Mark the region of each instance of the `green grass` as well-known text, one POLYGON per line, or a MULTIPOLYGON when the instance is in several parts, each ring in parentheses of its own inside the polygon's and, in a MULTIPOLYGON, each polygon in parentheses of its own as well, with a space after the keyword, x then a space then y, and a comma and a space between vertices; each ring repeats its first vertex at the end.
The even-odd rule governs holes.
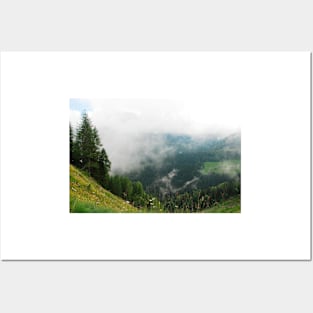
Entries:
POLYGON ((225 161, 212 161, 204 162, 203 166, 200 171, 202 175, 207 175, 212 173, 219 174, 235 174, 240 172, 240 160, 229 160, 225 161))
POLYGON ((70 212, 75 213, 114 213, 125 212, 136 213, 141 211, 122 199, 114 195, 110 192, 106 190, 96 183, 94 179, 93 179, 76 168, 70 164, 70 184, 69 188, 70 194, 70 212))
POLYGON ((81 201, 76 198, 72 197, 70 200, 70 209, 71 213, 112 213, 116 212, 115 210, 108 208, 100 206, 95 205, 94 203, 83 201, 81 201))
POLYGON ((238 195, 238 196, 230 198, 220 203, 216 203, 213 207, 209 208, 208 208, 201 212, 208 213, 239 213, 241 212, 240 199, 240 195, 238 195))

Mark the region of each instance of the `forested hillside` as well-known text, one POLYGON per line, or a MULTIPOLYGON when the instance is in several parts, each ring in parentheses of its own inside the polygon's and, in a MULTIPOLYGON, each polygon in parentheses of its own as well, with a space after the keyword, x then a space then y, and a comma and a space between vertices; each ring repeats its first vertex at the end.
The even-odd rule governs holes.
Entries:
POLYGON ((240 193, 241 156, 240 147, 240 134, 234 134, 221 139, 219 138, 199 139, 184 135, 160 135, 165 138, 164 143, 172 152, 164 158, 161 165, 153 160, 147 160, 142 166, 140 170, 131 171, 125 174, 132 179, 142 181, 147 191, 156 195, 161 198, 194 190, 205 190, 209 187, 216 186, 226 182, 232 186, 236 185, 237 193, 240 193))
MULTIPOLYGON (((70 124, 70 160, 71 186, 70 190, 71 200, 71 212, 77 212, 77 201, 93 203, 96 208, 101 202, 104 207, 101 212, 185 212, 240 212, 240 153, 240 134, 236 133, 225 137, 215 136, 196 138, 187 135, 167 134, 147 134, 147 138, 162 143, 159 150, 170 151, 162 158, 147 157, 141 164, 140 168, 115 173, 111 173, 111 163, 104 147, 101 142, 98 131, 86 113, 81 116, 81 123, 74 130, 70 124), (114 194, 121 202, 107 202, 103 197, 114 194), (122 202, 127 206, 120 206, 122 202), (91 190, 93 185, 95 190, 91 190)), ((92 212, 89 210, 80 209, 80 212, 92 212)), ((156 147, 156 155, 160 156, 156 147)), ((94 212, 99 210, 94 208, 94 212)))

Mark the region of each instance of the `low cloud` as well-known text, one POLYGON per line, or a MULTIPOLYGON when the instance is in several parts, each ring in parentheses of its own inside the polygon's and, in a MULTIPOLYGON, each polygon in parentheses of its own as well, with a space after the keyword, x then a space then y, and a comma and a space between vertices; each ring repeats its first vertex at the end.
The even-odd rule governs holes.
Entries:
MULTIPOLYGON (((161 163, 164 158, 174 151, 166 145, 162 134, 170 133, 175 134, 185 134, 197 137, 205 136, 214 133, 218 133, 223 134, 230 133, 239 128, 235 117, 223 119, 223 113, 221 109, 216 111, 214 116, 214 109, 201 105, 194 105, 176 101, 168 100, 154 100, 136 99, 130 100, 124 99, 90 100, 85 100, 79 99, 79 108, 84 107, 84 101, 88 104, 87 111, 98 131, 103 145, 112 163, 112 173, 121 173, 140 168, 145 160, 151 160, 156 164, 161 163)), ((75 109, 70 110, 70 120, 74 127, 77 126, 82 111, 75 109)))

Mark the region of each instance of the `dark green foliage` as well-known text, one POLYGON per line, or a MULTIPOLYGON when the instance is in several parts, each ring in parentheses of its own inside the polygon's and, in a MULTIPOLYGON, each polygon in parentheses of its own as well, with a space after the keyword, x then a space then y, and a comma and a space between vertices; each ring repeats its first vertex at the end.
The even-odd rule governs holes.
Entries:
POLYGON ((129 178, 125 177, 121 177, 122 195, 123 198, 129 200, 133 199, 132 198, 133 190, 133 185, 129 178))
POLYGON ((122 196, 122 189, 121 180, 119 176, 114 176, 110 179, 112 180, 111 184, 111 188, 113 189, 109 190, 114 194, 120 197, 122 196))
POLYGON ((93 176, 99 167, 99 158, 101 145, 97 130, 92 125, 91 121, 88 116, 86 112, 82 114, 82 119, 80 124, 77 130, 76 137, 76 141, 79 154, 80 158, 81 168, 86 171, 89 175, 93 176))
POLYGON ((95 179, 98 183, 104 187, 107 187, 109 184, 109 173, 111 164, 109 160, 105 150, 102 146, 97 129, 93 125, 86 112, 82 114, 81 122, 76 130, 74 137, 74 132, 72 127, 70 124, 70 163, 74 165, 83 170, 95 179))
POLYGON ((144 193, 143 187, 141 182, 137 181, 133 183, 133 195, 136 196, 142 196, 144 193))
POLYGON ((118 196, 123 198, 124 200, 128 201, 135 206, 140 208, 150 206, 148 205, 152 203, 148 201, 153 197, 145 193, 143 186, 140 181, 133 182, 127 177, 123 176, 119 176, 111 176, 109 180, 109 184, 108 189, 110 191, 114 194, 118 196))
POLYGON ((71 124, 69 126, 69 130, 70 148, 70 164, 77 166, 79 165, 79 155, 78 146, 76 142, 75 137, 74 130, 71 124))
POLYGON ((221 202, 222 203, 226 200, 236 196, 240 195, 240 181, 228 181, 220 184, 216 186, 212 186, 206 189, 200 190, 199 189, 182 193, 170 194, 166 194, 164 201, 164 207, 165 211, 170 212, 201 212, 207 209, 215 206, 221 202))
POLYGON ((147 205, 148 205, 149 197, 144 191, 142 184, 138 181, 137 181, 133 183, 133 189, 132 200, 135 206, 141 207, 147 205))
POLYGON ((106 153, 104 149, 102 148, 99 154, 98 161, 98 166, 97 170, 93 173, 93 176, 99 184, 105 188, 108 188, 109 182, 109 172, 111 164, 106 153))

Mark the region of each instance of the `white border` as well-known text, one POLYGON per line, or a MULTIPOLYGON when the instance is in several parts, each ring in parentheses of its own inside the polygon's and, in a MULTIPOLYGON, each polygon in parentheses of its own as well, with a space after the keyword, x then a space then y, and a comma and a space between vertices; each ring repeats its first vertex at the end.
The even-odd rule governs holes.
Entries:
POLYGON ((310 259, 310 54, 305 52, 275 53, 142 52, 68 53, 1 53, 1 259, 287 259, 310 259), (68 137, 68 110, 69 98, 134 98, 191 99, 200 94, 230 109, 241 110, 242 148, 242 214, 236 214, 152 215, 110 214, 68 214, 68 137))

